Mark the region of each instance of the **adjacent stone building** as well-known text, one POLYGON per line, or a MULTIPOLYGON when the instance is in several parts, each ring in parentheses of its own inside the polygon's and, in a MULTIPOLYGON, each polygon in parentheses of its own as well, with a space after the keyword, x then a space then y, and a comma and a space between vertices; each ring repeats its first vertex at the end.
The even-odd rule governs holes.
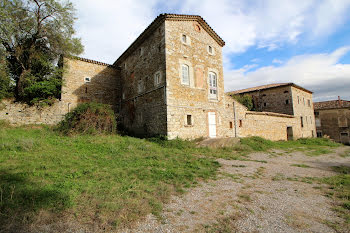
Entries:
POLYGON ((202 137, 235 137, 258 136, 274 140, 284 140, 303 137, 312 137, 315 132, 312 102, 312 92, 293 84, 276 84, 244 91, 254 96, 256 107, 259 111, 249 111, 241 104, 224 92, 224 83, 222 49, 225 43, 202 17, 191 15, 161 14, 155 19, 112 65, 81 58, 64 58, 65 72, 63 76, 63 84, 61 98, 51 109, 42 110, 44 118, 38 118, 33 107, 19 105, 15 107, 11 102, 6 102, 5 106, 0 111, 0 119, 6 119, 14 123, 30 122, 55 124, 80 103, 89 102, 97 102, 111 105, 118 115, 118 119, 124 129, 137 135, 166 135, 170 140, 177 137, 191 139, 202 137))
POLYGON ((342 100, 339 96, 338 100, 325 101, 321 102, 315 102, 314 105, 316 122, 317 134, 318 137, 322 137, 326 135, 333 139, 337 142, 346 144, 350 145, 350 101, 342 100))
POLYGON ((289 123, 285 125, 288 127, 289 135, 297 138, 304 137, 315 137, 316 135, 315 119, 312 98, 312 92, 304 88, 293 83, 279 83, 275 84, 271 84, 229 92, 230 95, 248 95, 252 96, 255 111, 260 112, 273 112, 296 117, 297 124, 293 123, 294 124, 289 123))

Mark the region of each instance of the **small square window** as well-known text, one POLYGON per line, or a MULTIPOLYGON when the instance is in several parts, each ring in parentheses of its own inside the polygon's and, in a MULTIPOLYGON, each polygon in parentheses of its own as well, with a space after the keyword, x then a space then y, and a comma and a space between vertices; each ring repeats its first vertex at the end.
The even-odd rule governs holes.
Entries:
POLYGON ((160 84, 161 82, 161 72, 159 71, 155 73, 154 78, 154 83, 156 86, 160 84))
POLYGON ((192 115, 187 115, 186 120, 187 120, 186 123, 188 125, 192 125, 193 121, 192 123, 192 115))
POLYGON ((208 48, 208 53, 212 55, 214 54, 214 48, 213 47, 209 45, 208 48))
POLYGON ((182 42, 185 44, 187 44, 188 40, 186 35, 183 34, 181 40, 182 38, 182 42))
POLYGON ((87 83, 91 82, 91 78, 89 77, 85 77, 84 80, 85 83, 87 83))

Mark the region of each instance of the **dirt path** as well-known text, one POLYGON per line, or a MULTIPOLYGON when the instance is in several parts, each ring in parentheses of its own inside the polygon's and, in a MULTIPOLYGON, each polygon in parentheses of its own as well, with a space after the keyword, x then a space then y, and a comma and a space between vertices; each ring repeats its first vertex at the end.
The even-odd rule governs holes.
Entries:
POLYGON ((210 181, 190 190, 183 196, 174 196, 164 208, 164 212, 158 217, 150 215, 143 221, 136 224, 135 228, 122 232, 336 232, 325 222, 343 222, 332 209, 332 200, 324 196, 324 192, 320 190, 320 185, 312 181, 312 177, 322 177, 335 175, 331 168, 333 166, 350 166, 350 157, 344 158, 338 156, 348 148, 343 147, 337 149, 333 154, 310 157, 298 152, 289 155, 279 151, 272 153, 256 153, 249 156, 251 161, 226 160, 220 159, 218 160, 222 166, 220 170, 220 175, 217 180, 210 181), (303 167, 291 166, 294 164, 302 164, 303 167))

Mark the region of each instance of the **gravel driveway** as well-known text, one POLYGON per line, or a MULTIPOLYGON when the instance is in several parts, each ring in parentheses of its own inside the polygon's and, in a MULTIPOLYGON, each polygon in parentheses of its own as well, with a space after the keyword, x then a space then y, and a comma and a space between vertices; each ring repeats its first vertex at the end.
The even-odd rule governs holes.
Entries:
POLYGON ((292 154, 287 154, 281 151, 277 151, 266 153, 254 153, 249 156, 250 161, 228 160, 219 159, 221 166, 219 178, 201 184, 194 188, 187 191, 185 195, 172 197, 171 201, 165 206, 161 216, 148 215, 143 221, 137 223, 133 229, 123 230, 123 232, 336 232, 326 223, 340 223, 344 221, 331 209, 334 205, 331 199, 326 197, 321 185, 312 181, 312 177, 323 177, 335 175, 331 168, 333 166, 350 166, 350 157, 340 157, 339 155, 349 148, 340 147, 331 154, 314 157, 307 156, 300 152, 296 152, 292 154))

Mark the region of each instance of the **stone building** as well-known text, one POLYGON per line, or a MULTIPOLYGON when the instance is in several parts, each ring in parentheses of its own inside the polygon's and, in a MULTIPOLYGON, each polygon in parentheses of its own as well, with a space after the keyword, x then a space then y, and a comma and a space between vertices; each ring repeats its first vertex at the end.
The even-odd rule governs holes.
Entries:
POLYGON ((252 96, 253 103, 255 111, 262 112, 271 112, 285 114, 293 116, 296 118, 300 125, 300 132, 296 132, 299 128, 294 126, 294 129, 288 129, 294 131, 294 135, 298 134, 298 137, 316 137, 316 132, 315 121, 312 97, 312 92, 304 88, 293 83, 278 83, 276 84, 271 84, 229 92, 230 95, 248 95, 252 96))
POLYGON ((259 136, 274 140, 284 140, 295 138, 312 136, 314 120, 311 100, 313 93, 293 84, 284 85, 278 84, 273 88, 266 88, 252 93, 266 92, 266 97, 262 98, 268 104, 258 112, 249 111, 242 105, 224 92, 224 84, 222 50, 225 43, 202 17, 191 15, 161 14, 154 20, 112 65, 81 58, 64 58, 65 72, 63 76, 63 84, 61 98, 55 105, 48 109, 42 110, 40 114, 32 107, 5 102, 5 107, 0 108, 0 119, 6 119, 14 123, 36 123, 55 124, 80 103, 92 101, 111 105, 118 115, 121 125, 128 131, 138 135, 165 135, 169 138, 228 137, 234 137, 259 136), (284 104, 278 103, 280 91, 291 102, 284 104), (295 104, 298 95, 299 104, 295 104))
POLYGON ((327 101, 319 102, 315 102, 314 105, 316 122, 317 134, 318 137, 322 137, 326 135, 338 142, 350 145, 350 101, 343 100, 338 97, 338 100, 327 101))

